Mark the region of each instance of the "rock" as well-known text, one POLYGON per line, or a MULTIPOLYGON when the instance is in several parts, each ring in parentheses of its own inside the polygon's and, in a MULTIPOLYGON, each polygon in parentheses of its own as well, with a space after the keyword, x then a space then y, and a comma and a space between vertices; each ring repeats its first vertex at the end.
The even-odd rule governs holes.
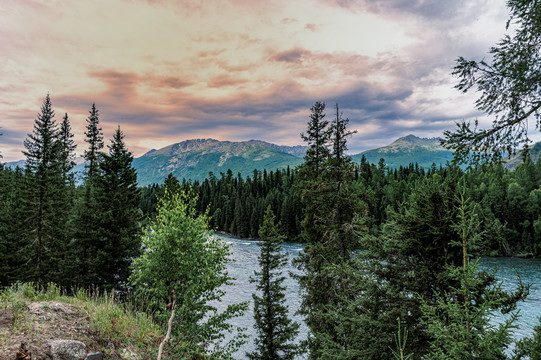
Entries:
POLYGON ((103 358, 103 357, 102 353, 98 352, 97 353, 89 354, 86 356, 86 360, 102 360, 103 358))
POLYGON ((86 354, 86 345, 80 341, 70 340, 57 340, 51 342, 51 350, 52 356, 54 360, 85 360, 86 354))

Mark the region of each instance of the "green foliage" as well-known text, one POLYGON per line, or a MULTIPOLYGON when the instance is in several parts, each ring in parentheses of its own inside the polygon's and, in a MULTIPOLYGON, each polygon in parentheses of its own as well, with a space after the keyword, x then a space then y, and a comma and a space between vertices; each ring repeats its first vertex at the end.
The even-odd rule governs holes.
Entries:
POLYGON ((430 303, 434 302, 433 293, 444 291, 455 283, 445 271, 447 264, 461 264, 461 255, 452 251, 450 242, 459 238, 452 228, 455 215, 456 174, 443 178, 438 173, 416 181, 413 191, 397 211, 391 211, 390 217, 382 228, 381 233, 362 233, 362 246, 365 250, 357 254, 354 265, 351 269, 351 287, 357 296, 352 303, 356 305, 351 311, 351 323, 356 324, 356 331, 352 335, 358 344, 359 358, 368 359, 378 359, 384 354, 395 348, 392 339, 396 329, 396 323, 399 318, 409 333, 408 350, 416 360, 426 353, 430 338, 426 332, 426 328, 418 322, 421 316, 420 308, 421 298, 430 303))
POLYGON ((244 339, 242 335, 224 345, 220 344, 224 334, 233 330, 233 326, 226 321, 241 314, 247 307, 246 303, 229 305, 224 312, 218 313, 212 302, 219 300, 224 293, 223 285, 231 284, 232 278, 228 276, 225 270, 229 252, 227 245, 217 238, 213 237, 208 227, 208 219, 206 215, 197 215, 195 210, 196 198, 189 193, 182 191, 178 193, 167 193, 160 201, 156 217, 145 231, 142 239, 144 251, 140 257, 134 260, 133 271, 130 280, 135 287, 136 295, 150 299, 149 310, 155 311, 157 318, 163 322, 171 316, 171 312, 175 310, 171 345, 168 351, 174 354, 174 358, 183 358, 195 353, 209 352, 212 358, 231 358, 231 354, 243 343, 244 339))
POLYGON ((54 114, 49 95, 47 95, 41 107, 41 112, 35 120, 34 129, 25 141, 26 171, 25 182, 20 200, 24 209, 25 225, 29 230, 20 246, 32 255, 32 265, 24 270, 24 279, 43 282, 52 280, 57 281, 62 281, 61 269, 62 255, 65 249, 65 226, 70 209, 70 203, 67 197, 66 179, 62 174, 65 151, 59 138, 59 131, 54 119, 54 114))
POLYGON ((62 167, 62 176, 71 183, 73 183, 74 179, 73 180, 74 174, 69 174, 75 165, 74 159, 76 158, 74 153, 76 146, 73 139, 74 135, 71 131, 71 125, 69 121, 68 115, 66 112, 60 125, 59 134, 59 142, 61 155, 60 155, 62 167))
POLYGON ((451 243, 455 251, 461 249, 463 258, 462 265, 449 264, 446 269, 447 276, 456 283, 448 288, 434 293, 435 302, 431 303, 424 301, 422 306, 423 316, 423 323, 427 326, 426 330, 432 338, 426 359, 507 359, 505 352, 512 342, 510 330, 514 327, 513 323, 518 316, 518 312, 512 313, 508 319, 497 327, 491 325, 489 321, 495 312, 508 313, 516 308, 516 303, 527 296, 529 287, 524 287, 520 281, 517 290, 513 293, 507 293, 501 289, 501 283, 497 282, 494 273, 489 273, 485 270, 479 270, 477 261, 470 261, 473 251, 479 242, 482 235, 479 231, 479 222, 474 211, 474 204, 465 195, 465 189, 463 185, 458 188, 460 198, 457 204, 458 213, 453 226, 454 231, 459 235, 459 241, 451 243))
POLYGON ((85 134, 86 136, 85 142, 89 144, 88 150, 85 150, 84 154, 84 158, 88 163, 85 167, 87 170, 86 174, 88 183, 92 181, 95 175, 97 175, 100 160, 101 150, 104 146, 102 129, 99 125, 99 114, 94 102, 90 111, 89 110, 90 115, 87 119, 87 126, 85 134))
POLYGON ((137 174, 132 166, 133 156, 127 149, 123 141, 124 135, 118 127, 108 148, 110 153, 102 155, 102 160, 99 165, 100 175, 95 181, 97 206, 99 216, 97 252, 94 264, 100 284, 105 284, 113 286, 126 281, 130 272, 131 259, 137 256, 140 250, 140 222, 141 216, 139 207, 140 199, 140 192, 137 186, 137 174))
MULTIPOLYGON (((54 283, 49 283, 44 287, 31 283, 22 283, 18 282, 0 291, 0 312, 11 313, 11 322, 5 330, 9 333, 24 332, 33 336, 33 341, 37 343, 48 341, 50 334, 47 328, 47 322, 38 322, 33 316, 29 316, 28 307, 32 302, 39 302, 46 313, 50 303, 57 307, 67 304, 72 305, 77 312, 70 317, 79 317, 84 321, 88 320, 88 329, 92 335, 90 339, 82 339, 88 346, 97 347, 102 351, 115 348, 119 351, 124 348, 130 348, 143 358, 152 358, 160 336, 160 327, 145 313, 129 307, 127 303, 122 303, 115 297, 113 292, 109 293, 88 292, 80 289, 72 296, 66 296, 64 290, 54 283)), ((59 326, 53 320, 54 326, 59 326)), ((70 336, 77 336, 77 334, 70 334, 70 336)))
POLYGON ((263 223, 259 231, 260 240, 260 254, 258 258, 261 271, 254 271, 254 275, 249 281, 257 283, 256 289, 259 294, 253 294, 254 306, 254 317, 256 325, 257 335, 255 342, 256 348, 254 352, 247 354, 250 359, 263 359, 267 360, 288 359, 294 359, 295 355, 299 353, 299 346, 293 343, 298 333, 299 324, 288 319, 288 308, 283 305, 286 287, 282 284, 285 279, 280 269, 287 264, 287 256, 280 246, 285 237, 279 233, 279 229, 275 222, 274 214, 269 206, 266 210, 263 223))
POLYGON ((398 324, 397 329, 397 333, 395 337, 396 350, 391 349, 393 356, 396 360, 407 360, 411 358, 412 354, 407 354, 405 349, 407 345, 407 341, 408 333, 406 328, 402 332, 401 326, 400 319, 398 319, 397 324, 398 324))
POLYGON ((505 153, 513 153, 523 145, 528 145, 527 124, 528 119, 535 119, 536 127, 540 128, 541 112, 541 99, 539 90, 541 85, 541 14, 541 2, 529 0, 511 0, 507 2, 511 15, 506 27, 512 23, 514 28, 514 36, 506 36, 495 46, 490 49, 492 60, 489 64, 483 60, 479 62, 469 60, 459 57, 453 73, 461 79, 456 87, 464 93, 475 87, 482 94, 476 102, 476 108, 496 117, 491 128, 486 130, 478 129, 476 120, 473 129, 470 123, 460 123, 454 133, 446 131, 444 144, 455 151, 457 158, 464 162, 472 161, 476 163, 497 160, 505 153))
POLYGON ((293 186, 297 173, 288 168, 284 170, 270 171, 271 172, 254 170, 253 175, 243 178, 239 175, 235 177, 231 170, 217 178, 211 173, 208 178, 201 182, 187 183, 184 179, 181 184, 171 173, 167 178, 164 185, 154 185, 143 188, 141 207, 145 216, 151 219, 155 216, 157 200, 164 192, 164 188, 170 181, 176 187, 186 189, 192 187, 194 192, 198 194, 198 200, 196 206, 198 214, 208 210, 211 217, 210 223, 215 230, 229 233, 233 235, 245 238, 256 238, 260 227, 263 221, 264 210, 269 206, 281 221, 281 231, 287 237, 287 241, 298 241, 301 227, 302 206, 293 186))
POLYGON ((534 332, 531 337, 520 340, 517 345, 517 350, 514 352, 517 354, 517 358, 520 359, 541 360, 541 318, 539 318, 539 324, 534 327, 534 332))
POLYGON ((304 207, 303 238, 306 242, 304 252, 299 255, 296 264, 303 274, 298 276, 299 284, 304 293, 300 313, 305 316, 306 322, 311 331, 308 341, 310 358, 352 358, 351 348, 355 347, 342 323, 347 316, 352 295, 347 288, 350 282, 349 273, 343 270, 351 268, 352 252, 358 249, 357 237, 353 230, 356 226, 354 216, 361 213, 363 209, 358 197, 358 188, 353 185, 354 169, 350 158, 344 155, 347 148, 345 139, 353 133, 346 130, 348 121, 342 118, 337 105, 335 119, 329 127, 327 122, 321 122, 323 108, 319 102, 313 107, 308 126, 308 136, 303 137, 310 145, 305 158, 305 163, 299 171, 299 180, 297 184, 304 207))

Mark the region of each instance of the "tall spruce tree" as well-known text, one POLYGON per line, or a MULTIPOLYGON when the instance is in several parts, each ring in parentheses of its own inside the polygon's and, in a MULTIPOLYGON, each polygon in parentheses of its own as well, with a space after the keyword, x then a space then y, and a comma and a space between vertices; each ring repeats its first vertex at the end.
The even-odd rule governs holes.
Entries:
POLYGON ((256 348, 254 352, 246 354, 250 359, 259 360, 293 359, 299 352, 299 346, 293 343, 298 333, 299 324, 291 320, 288 316, 288 307, 284 305, 286 287, 283 284, 285 278, 280 270, 288 263, 287 256, 281 247, 285 237, 279 233, 279 229, 275 222, 275 217, 270 206, 266 210, 262 226, 259 230, 260 243, 258 244, 260 248, 259 263, 260 271, 254 271, 254 275, 249 281, 257 283, 256 289, 260 294, 253 294, 254 306, 254 317, 256 325, 257 335, 255 342, 256 348))
MULTIPOLYGON (((306 247, 297 260, 298 267, 305 272, 299 276, 299 285, 304 291, 300 313, 305 315, 307 324, 311 331, 308 343, 311 358, 330 358, 332 353, 344 355, 349 353, 351 345, 345 333, 341 330, 337 315, 329 316, 336 309, 344 309, 350 296, 346 292, 347 278, 342 278, 343 272, 336 270, 350 266, 352 252, 358 248, 357 237, 354 231, 354 214, 361 212, 361 205, 352 182, 354 173, 351 161, 345 154, 347 147, 347 137, 354 133, 347 130, 348 119, 342 118, 337 104, 336 117, 330 125, 314 127, 315 119, 321 119, 321 107, 314 105, 309 125, 310 138, 319 139, 320 146, 325 145, 318 151, 307 152, 304 164, 299 172, 299 181, 298 185, 305 208, 305 218, 303 224, 303 237, 306 242, 306 247), (326 157, 318 160, 316 154, 326 153, 326 157), (332 347, 332 352, 327 351, 332 347)), ((310 148, 315 148, 317 141, 313 140, 310 148)))
MULTIPOLYGON (((319 326, 319 319, 315 316, 318 306, 323 305, 321 301, 325 298, 327 285, 322 277, 322 272, 325 260, 319 255, 324 247, 322 243, 322 238, 325 231, 323 224, 326 215, 321 211, 324 200, 321 195, 322 189, 323 175, 330 152, 328 147, 331 134, 328 122, 325 118, 325 103, 317 102, 312 107, 306 135, 300 134, 304 141, 309 145, 304 158, 304 163, 300 166, 296 185, 298 194, 304 207, 304 218, 302 222, 302 229, 301 236, 306 245, 304 249, 295 260, 295 264, 302 274, 296 276, 303 294, 300 312, 305 318, 306 323, 312 332, 319 326)), ((308 343, 311 354, 314 348, 314 341, 308 343)))
POLYGON ((124 135, 118 127, 108 148, 110 153, 102 155, 102 160, 100 164, 100 176, 96 181, 96 192, 99 214, 99 233, 96 264, 100 264, 97 268, 99 282, 110 286, 114 286, 127 280, 131 259, 137 256, 140 251, 140 223, 142 216, 139 208, 140 200, 140 191, 137 186, 137 175, 135 170, 132 166, 133 156, 127 149, 123 140, 124 135))
POLYGON ((103 244, 102 243, 100 228, 100 211, 97 197, 98 193, 96 187, 96 182, 100 175, 100 169, 99 165, 102 158, 102 150, 104 146, 102 129, 99 125, 99 113, 94 102, 88 115, 90 116, 86 119, 87 124, 85 134, 86 137, 84 141, 88 144, 88 148, 84 152, 83 156, 86 162, 85 167, 86 171, 84 179, 85 183, 83 188, 79 190, 80 194, 75 205, 73 244, 72 243, 73 259, 73 275, 72 280, 77 284, 81 286, 102 285, 104 280, 99 277, 97 268, 94 263, 103 244))
POLYGON ((328 147, 331 135, 331 130, 329 127, 329 121, 325 119, 325 103, 317 101, 311 108, 310 119, 308 123, 308 128, 306 134, 301 134, 301 138, 308 144, 308 148, 304 157, 304 163, 301 169, 301 176, 315 181, 320 176, 324 169, 324 163, 326 162, 330 152, 328 147))
POLYGON ((58 265, 65 245, 61 240, 63 236, 63 217, 58 215, 59 211, 64 210, 63 195, 65 191, 65 183, 62 173, 62 148, 59 139, 59 130, 54 118, 54 113, 48 93, 41 107, 41 112, 36 118, 33 131, 24 142, 26 150, 22 152, 26 157, 27 181, 23 200, 26 206, 27 225, 33 235, 27 241, 27 252, 31 255, 29 261, 32 265, 28 270, 26 279, 40 282, 59 280, 56 275, 59 271, 58 265))
POLYGON ((71 129, 71 125, 67 113, 65 113, 59 130, 59 141, 61 149, 62 173, 63 177, 67 180, 71 182, 73 181, 73 175, 69 173, 75 165, 75 153, 76 145, 73 139, 74 136, 71 129))
POLYGON ((422 306, 423 320, 427 333, 431 335, 430 349, 425 358, 431 360, 461 359, 465 360, 484 359, 508 359, 506 352, 512 342, 511 329, 519 313, 514 313, 503 323, 496 327, 489 323, 495 312, 508 313, 515 309, 517 301, 525 299, 529 287, 524 287, 520 281, 517 290, 513 293, 508 293, 502 290, 493 273, 479 269, 478 260, 472 259, 472 255, 478 246, 482 235, 478 218, 474 211, 474 204, 466 195, 466 186, 462 183, 458 189, 457 212, 452 226, 458 237, 458 241, 451 242, 451 251, 462 252, 462 264, 448 264, 445 270, 446 276, 457 283, 435 294, 435 302, 424 301, 422 306))
POLYGON ((99 114, 94 102, 91 109, 89 117, 87 119, 87 130, 85 133, 86 137, 85 142, 89 143, 88 148, 84 153, 84 157, 87 162, 86 168, 87 170, 87 182, 91 182, 93 180, 99 169, 99 165, 101 152, 104 146, 102 129, 99 125, 99 114))

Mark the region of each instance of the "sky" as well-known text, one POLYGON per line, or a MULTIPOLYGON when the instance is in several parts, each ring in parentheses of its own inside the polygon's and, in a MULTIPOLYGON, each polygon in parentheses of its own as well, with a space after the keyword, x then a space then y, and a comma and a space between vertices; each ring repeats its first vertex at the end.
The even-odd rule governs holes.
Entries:
POLYGON ((23 159, 24 140, 30 132, 45 96, 49 93, 58 124, 67 112, 80 154, 85 150, 84 131, 92 103, 96 104, 107 145, 118 125, 124 133, 127 146, 137 157, 152 149, 189 139, 202 138, 236 141, 258 139, 282 145, 302 145, 301 134, 306 128, 311 106, 318 100, 327 103, 327 117, 332 117, 336 103, 344 117, 350 118, 349 129, 358 131, 348 141, 349 152, 354 153, 388 144, 402 136, 439 137, 444 130, 453 130, 457 121, 479 119, 481 125, 489 126, 492 119, 475 109, 476 92, 461 93, 454 88, 459 80, 450 74, 458 56, 474 60, 488 59, 488 49, 503 37, 508 16, 505 0, 207 0, 70 0, 1 0, 0 5, 0 133, 0 151, 4 162, 23 159))

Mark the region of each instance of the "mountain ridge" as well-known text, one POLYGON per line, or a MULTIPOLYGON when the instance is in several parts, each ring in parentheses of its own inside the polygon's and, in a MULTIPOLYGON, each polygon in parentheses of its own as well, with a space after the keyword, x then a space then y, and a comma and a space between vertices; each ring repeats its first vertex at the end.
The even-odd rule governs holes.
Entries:
MULTIPOLYGON (((209 138, 205 139, 191 139, 168 145, 159 149, 151 149, 143 155, 134 159, 133 166, 137 170, 140 186, 144 186, 154 183, 161 183, 171 172, 175 177, 201 181, 211 173, 217 174, 225 172, 229 169, 235 174, 240 173, 244 176, 252 174, 255 169, 260 171, 282 169, 289 167, 294 167, 302 163, 307 146, 300 145, 290 146, 273 144, 262 140, 252 140, 236 142, 232 141, 224 141, 209 138)), ((389 168, 397 168, 401 166, 407 166, 411 163, 417 163, 420 167, 429 168, 433 163, 437 166, 443 165, 452 160, 453 152, 442 147, 438 138, 422 138, 409 134, 394 141, 388 145, 351 155, 353 162, 360 162, 363 156, 370 163, 378 163, 382 157, 389 168)), ((82 158, 78 158, 78 164, 74 169, 79 181, 84 170, 84 164, 82 158)), ((541 151, 541 143, 537 143, 532 149, 534 161, 539 157, 537 153, 541 151)), ((24 167, 24 160, 16 162, 9 162, 5 165, 13 168, 17 166, 24 167)), ((507 168, 513 168, 518 159, 510 159, 507 168)))

